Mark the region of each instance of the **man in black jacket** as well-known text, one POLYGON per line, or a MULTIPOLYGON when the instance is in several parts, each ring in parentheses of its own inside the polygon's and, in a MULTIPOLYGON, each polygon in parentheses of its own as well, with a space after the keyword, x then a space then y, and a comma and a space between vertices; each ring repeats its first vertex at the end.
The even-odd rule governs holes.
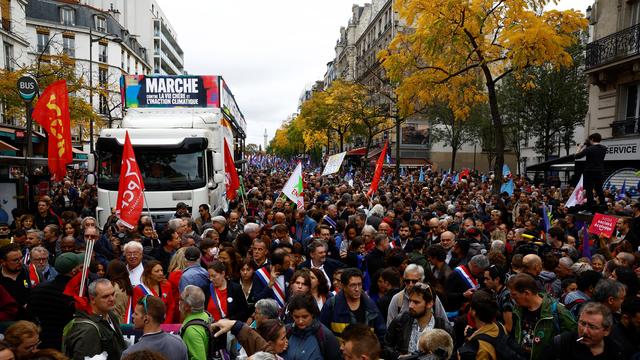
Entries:
POLYGON ((588 302, 582 307, 578 323, 578 331, 565 333, 555 336, 549 353, 555 359, 560 359, 564 360, 569 359, 583 360, 590 359, 622 359, 627 358, 623 353, 618 343, 609 335, 614 322, 609 308, 599 303, 593 302, 588 302))
POLYGON ((583 173, 584 177, 584 188, 586 192, 587 202, 587 208, 594 213, 597 209, 593 195, 593 189, 597 194, 601 208, 606 205, 603 189, 604 175, 604 160, 607 150, 606 146, 600 144, 601 136, 599 133, 592 133, 589 137, 586 143, 579 147, 575 156, 575 160, 586 156, 586 162, 583 173))
POLYGON ((367 271, 371 277, 378 272, 377 271, 385 267, 385 260, 386 254, 389 248, 389 237, 385 233, 379 232, 375 236, 375 248, 368 254, 367 254, 365 259, 367 268, 367 271))
POLYGON ((410 355, 415 354, 419 351, 418 346, 418 340, 423 331, 427 329, 442 329, 448 332, 452 337, 454 336, 453 329, 447 318, 436 316, 433 310, 435 295, 432 288, 428 284, 419 282, 413 286, 409 292, 409 311, 401 313, 398 317, 393 320, 389 326, 384 339, 384 349, 383 358, 388 359, 397 359, 401 355, 410 355))
POLYGON ((57 257, 55 264, 55 268, 59 274, 52 280, 44 283, 32 289, 27 309, 30 316, 39 323, 42 329, 40 335, 42 343, 40 347, 45 348, 61 349, 63 328, 73 317, 75 311, 74 298, 63 294, 65 288, 70 279, 80 271, 83 261, 83 254, 65 253, 57 257))

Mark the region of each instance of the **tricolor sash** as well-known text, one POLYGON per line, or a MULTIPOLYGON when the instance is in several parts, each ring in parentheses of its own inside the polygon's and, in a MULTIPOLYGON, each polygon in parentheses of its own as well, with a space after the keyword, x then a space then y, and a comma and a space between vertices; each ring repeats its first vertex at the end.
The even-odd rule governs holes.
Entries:
MULTIPOLYGON (((284 281, 284 277, 285 276, 281 275, 277 277, 272 289, 275 296, 276 301, 280 307, 284 307, 285 303, 284 281)), ((269 286, 270 278, 270 274, 266 267, 262 267, 255 272, 258 276, 258 277, 265 286, 269 286)))
POLYGON ((326 214, 323 218, 329 225, 335 229, 337 228, 337 226, 336 222, 327 215, 326 214))
POLYGON ((221 305, 221 301, 219 297, 218 293, 213 284, 210 284, 210 288, 211 298, 222 319, 226 318, 226 315, 221 305))
POLYGON ((154 292, 145 285, 142 283, 141 282, 138 286, 143 292, 145 296, 147 295, 158 296, 154 294, 154 292))
POLYGON ((134 311, 132 301, 132 296, 129 296, 127 309, 126 312, 124 320, 125 324, 133 324, 133 317, 134 311))
POLYGON ((467 267, 463 265, 459 265, 461 266, 456 267, 454 271, 458 272, 462 277, 470 288, 474 289, 478 289, 479 286, 477 281, 471 274, 467 267))

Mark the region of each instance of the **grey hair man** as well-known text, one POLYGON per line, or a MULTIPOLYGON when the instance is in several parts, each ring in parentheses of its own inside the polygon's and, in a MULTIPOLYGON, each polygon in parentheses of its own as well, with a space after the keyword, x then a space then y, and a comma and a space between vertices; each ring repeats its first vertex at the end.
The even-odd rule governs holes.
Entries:
POLYGON ((256 327, 260 326, 265 320, 272 319, 278 319, 279 315, 279 307, 277 303, 274 299, 266 298, 258 300, 255 304, 255 309, 253 317, 255 319, 256 327))
POLYGON ((40 282, 44 282, 49 280, 53 280, 58 273, 49 263, 49 251, 45 247, 41 246, 36 246, 30 250, 31 263, 35 266, 40 282))
MULTIPOLYGON (((388 310, 386 322, 387 328, 391 322, 401 313, 409 310, 409 292, 417 282, 423 282, 425 277, 424 273, 424 269, 422 266, 415 264, 409 264, 405 269, 403 276, 404 289, 399 292, 392 297, 388 310)), ((433 307, 434 314, 438 316, 444 316, 446 319, 446 313, 442 303, 437 295, 436 296, 433 307)))
POLYGON ((202 289, 193 285, 187 285, 180 295, 179 306, 180 312, 184 320, 181 327, 180 334, 187 348, 189 359, 206 359, 208 354, 209 342, 208 343, 209 335, 204 326, 209 326, 212 322, 210 315, 204 311, 205 303, 205 296, 202 289))
POLYGON ((109 279, 99 279, 89 284, 88 291, 92 314, 88 314, 79 310, 74 316, 73 324, 64 339, 64 348, 68 357, 74 359, 82 359, 106 352, 108 355, 107 360, 119 360, 126 346, 119 324, 118 318, 113 311, 115 304, 115 290, 109 279))

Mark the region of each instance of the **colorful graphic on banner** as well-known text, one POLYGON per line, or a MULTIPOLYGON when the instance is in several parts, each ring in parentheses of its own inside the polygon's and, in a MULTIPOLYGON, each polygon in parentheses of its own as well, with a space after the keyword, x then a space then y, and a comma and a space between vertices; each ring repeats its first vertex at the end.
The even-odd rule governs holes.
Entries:
POLYGON ((220 107, 219 76, 156 76, 134 75, 124 75, 121 80, 121 90, 124 103, 126 108, 163 107, 220 107))

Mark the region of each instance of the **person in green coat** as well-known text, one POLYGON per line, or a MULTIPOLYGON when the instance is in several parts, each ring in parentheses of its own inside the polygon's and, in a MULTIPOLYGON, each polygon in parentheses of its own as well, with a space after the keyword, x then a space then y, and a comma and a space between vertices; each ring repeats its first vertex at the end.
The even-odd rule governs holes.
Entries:
POLYGON ((552 342, 554 335, 577 330, 577 324, 571 313, 560 303, 546 294, 538 292, 538 285, 536 281, 530 274, 520 273, 511 277, 508 282, 508 286, 512 298, 516 305, 513 311, 513 325, 511 335, 521 347, 523 351, 530 354, 530 360, 542 360, 545 356, 543 350, 552 342))
POLYGON ((199 323, 204 322, 208 327, 212 322, 212 317, 204 310, 205 302, 205 295, 201 288, 194 285, 189 285, 181 292, 179 304, 181 313, 184 318, 180 332, 182 338, 187 348, 189 360, 206 360, 209 349, 209 334, 205 327, 194 323, 199 323), (190 322, 194 325, 189 324, 190 322))

